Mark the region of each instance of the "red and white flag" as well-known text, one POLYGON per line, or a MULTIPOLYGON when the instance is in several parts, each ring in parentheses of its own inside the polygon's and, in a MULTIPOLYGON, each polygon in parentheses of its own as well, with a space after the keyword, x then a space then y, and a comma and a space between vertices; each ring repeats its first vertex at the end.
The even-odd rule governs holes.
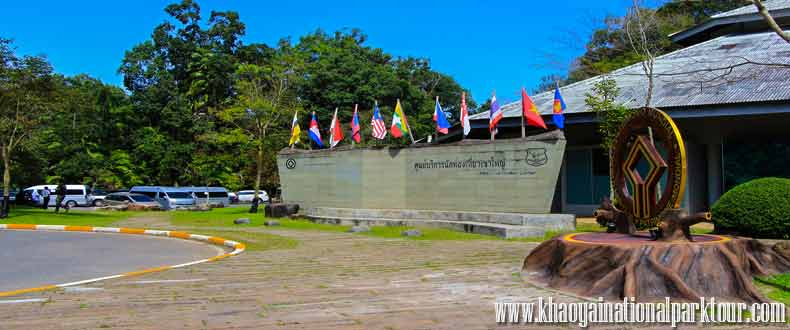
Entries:
POLYGON ((335 147, 344 138, 342 128, 338 120, 337 116, 338 108, 336 108, 330 127, 330 148, 335 147))
POLYGON ((374 108, 374 111, 371 122, 371 126, 373 127, 372 133, 373 137, 380 140, 386 138, 387 132, 386 125, 380 113, 378 106, 376 101, 374 108))
POLYGON ((463 128, 463 135, 466 136, 470 133, 471 129, 471 128, 467 106, 465 99, 465 92, 463 92, 462 95, 462 99, 460 113, 460 118, 461 124, 463 128))

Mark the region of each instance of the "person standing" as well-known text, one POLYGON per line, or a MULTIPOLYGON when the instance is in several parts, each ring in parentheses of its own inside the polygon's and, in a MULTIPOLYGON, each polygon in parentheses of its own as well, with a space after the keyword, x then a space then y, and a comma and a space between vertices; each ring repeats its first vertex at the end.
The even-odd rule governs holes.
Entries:
POLYGON ((66 195, 66 189, 67 191, 65 184, 62 183, 57 186, 56 191, 56 203, 55 210, 56 214, 59 210, 62 206, 67 212, 68 210, 67 206, 63 206, 62 204, 65 199, 66 195))
POLYGON ((46 210, 47 208, 48 210, 48 206, 50 199, 50 197, 51 193, 48 187, 45 187, 41 194, 42 202, 42 208, 46 210))

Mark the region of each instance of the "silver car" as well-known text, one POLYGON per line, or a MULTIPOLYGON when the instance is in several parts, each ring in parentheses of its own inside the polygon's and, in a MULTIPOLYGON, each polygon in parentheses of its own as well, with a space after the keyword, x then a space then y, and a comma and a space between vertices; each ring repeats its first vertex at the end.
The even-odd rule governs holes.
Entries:
POLYGON ((159 202, 162 208, 167 210, 179 208, 190 207, 195 205, 195 199, 192 193, 188 189, 176 187, 156 186, 135 186, 130 189, 130 193, 135 193, 145 195, 159 202))
POLYGON ((160 205, 157 201, 145 195, 126 192, 119 192, 106 195, 104 199, 104 205, 109 206, 115 206, 128 205, 132 204, 139 205, 147 207, 159 207, 160 205))

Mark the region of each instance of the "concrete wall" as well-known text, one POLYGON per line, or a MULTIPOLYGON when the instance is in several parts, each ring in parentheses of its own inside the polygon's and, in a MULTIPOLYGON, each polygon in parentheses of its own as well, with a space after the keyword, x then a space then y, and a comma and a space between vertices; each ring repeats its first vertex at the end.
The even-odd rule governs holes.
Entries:
POLYGON ((330 151, 283 150, 277 157, 283 201, 301 204, 302 208, 316 207, 435 210, 532 213, 549 213, 565 147, 564 135, 559 130, 524 139, 497 140, 494 144, 488 141, 468 140, 457 143, 440 145, 428 145, 406 148, 384 148, 380 149, 344 147, 330 151))

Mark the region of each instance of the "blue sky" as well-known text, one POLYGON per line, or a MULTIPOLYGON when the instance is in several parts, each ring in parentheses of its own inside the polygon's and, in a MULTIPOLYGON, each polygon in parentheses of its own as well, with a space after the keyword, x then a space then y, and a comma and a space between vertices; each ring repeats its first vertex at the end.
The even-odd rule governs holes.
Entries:
MULTIPOLYGON (((361 28, 368 36, 368 45, 381 48, 394 55, 428 57, 435 69, 453 76, 461 85, 470 89, 475 99, 482 102, 495 88, 499 100, 516 100, 521 87, 533 88, 544 74, 563 71, 555 62, 566 63, 583 52, 583 43, 593 26, 591 21, 600 20, 607 14, 623 15, 629 2, 625 0, 599 1, 570 0, 562 1, 410 1, 361 1, 353 0, 338 2, 306 0, 300 1, 232 1, 204 0, 199 2, 204 17, 208 17, 211 10, 236 10, 247 27, 245 42, 263 42, 272 44, 283 37, 290 36, 295 40, 300 36, 320 28, 329 31, 345 28, 361 28), (550 60, 545 54, 549 54, 560 61, 550 60)), ((149 38, 154 27, 167 18, 163 9, 170 1, 66 1, 41 0, 37 1, 3 1, 0 5, 0 36, 14 39, 19 52, 25 54, 46 54, 58 72, 68 75, 86 73, 112 84, 122 85, 122 77, 116 73, 125 50, 149 38)))

